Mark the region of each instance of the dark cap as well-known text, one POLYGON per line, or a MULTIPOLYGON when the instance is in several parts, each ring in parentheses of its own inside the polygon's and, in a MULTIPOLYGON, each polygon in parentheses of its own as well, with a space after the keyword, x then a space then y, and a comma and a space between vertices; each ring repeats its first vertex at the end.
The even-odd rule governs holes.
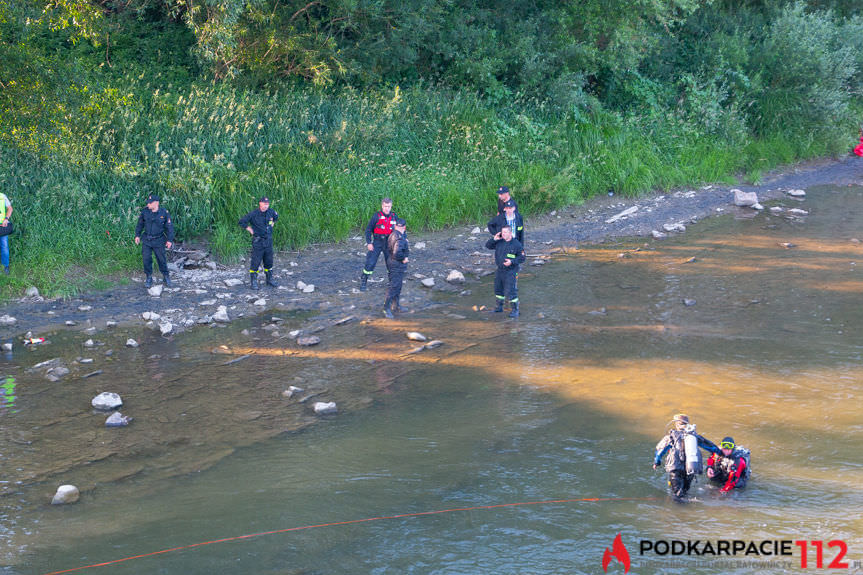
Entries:
POLYGON ((405 220, 401 218, 397 218, 395 222, 395 225, 398 226, 406 226, 406 220, 405 220))
POLYGON ((264 202, 269 203, 270 201, 268 197, 269 196, 264 195, 260 197, 259 202, 264 202))
POLYGON ((515 201, 511 199, 507 201, 503 204, 504 209, 505 208, 510 208, 508 207, 516 208, 517 206, 515 201))
POLYGON ((154 194, 149 194, 146 201, 148 204, 155 201, 160 201, 160 199, 158 195, 153 193, 154 194))
POLYGON ((720 443, 720 445, 727 444, 736 445, 733 438, 729 436, 725 436, 720 443))
POLYGON ((500 186, 497 191, 498 194, 503 194, 511 192, 507 186, 500 186))

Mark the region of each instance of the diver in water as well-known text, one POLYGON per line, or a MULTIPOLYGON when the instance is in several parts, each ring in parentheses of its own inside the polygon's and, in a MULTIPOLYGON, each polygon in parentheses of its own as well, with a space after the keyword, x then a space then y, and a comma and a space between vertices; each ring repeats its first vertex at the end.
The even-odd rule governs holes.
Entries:
POLYGON ((744 488, 751 474, 750 451, 742 446, 737 446, 732 437, 724 437, 720 444, 721 453, 711 455, 707 462, 706 474, 711 481, 723 484, 720 493, 725 494, 735 488, 744 488))
POLYGON ((721 450, 712 442, 697 434, 695 425, 691 424, 688 416, 682 413, 674 416, 671 430, 656 446, 653 466, 654 470, 659 466, 662 457, 666 456, 665 469, 668 473, 668 483, 674 496, 679 499, 685 497, 696 474, 702 474, 702 465, 700 448, 715 454, 721 454, 721 450))

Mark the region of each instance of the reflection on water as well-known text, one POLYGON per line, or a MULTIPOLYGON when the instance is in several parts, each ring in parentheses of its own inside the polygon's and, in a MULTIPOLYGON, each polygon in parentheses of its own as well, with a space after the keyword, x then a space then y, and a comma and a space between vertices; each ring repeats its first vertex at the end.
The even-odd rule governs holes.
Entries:
POLYGON ((597 573, 604 550, 620 532, 638 573, 777 573, 775 567, 646 564, 637 554, 638 539, 846 540, 851 561, 863 559, 863 466, 859 387, 863 346, 863 310, 859 304, 863 245, 852 241, 863 227, 863 189, 809 190, 806 220, 767 214, 740 220, 727 216, 699 224, 676 241, 604 244, 522 275, 523 316, 516 322, 467 310, 492 298, 489 284, 469 298, 452 298, 446 311, 469 316, 463 320, 436 313, 392 322, 376 321, 327 329, 317 348, 300 348, 273 337, 262 327, 246 338, 237 329, 198 332, 173 343, 153 341, 158 358, 125 355, 123 366, 106 365, 106 375, 125 397, 136 423, 124 430, 106 430, 78 404, 106 385, 85 380, 49 385, 22 372, 34 382, 18 389, 18 414, 6 417, 4 459, 15 462, 13 477, 31 486, 7 489, 0 540, 7 542, 8 573, 42 573, 228 537, 319 524, 444 509, 552 499, 635 498, 467 511, 316 528, 185 549, 110 566, 111 573, 597 573), (728 434, 752 450, 753 476, 746 489, 722 497, 702 479, 693 487, 691 504, 676 505, 667 497, 664 475, 651 469, 652 451, 673 412, 687 411, 702 434, 715 441, 728 434), (338 416, 319 419, 310 413, 310 404, 284 400, 278 393, 290 383, 340 405, 338 416), (61 509, 45 505, 54 487, 69 476, 88 485, 80 503, 61 509), (416 330, 446 342, 442 348, 414 353, 403 332, 416 330), (59 446, 61 437, 70 438, 81 459, 59 446), (217 344, 226 344, 228 356, 210 354, 217 344), (50 464, 58 456, 68 463, 65 471, 50 464), (225 367, 227 360, 247 354, 251 358, 225 367))

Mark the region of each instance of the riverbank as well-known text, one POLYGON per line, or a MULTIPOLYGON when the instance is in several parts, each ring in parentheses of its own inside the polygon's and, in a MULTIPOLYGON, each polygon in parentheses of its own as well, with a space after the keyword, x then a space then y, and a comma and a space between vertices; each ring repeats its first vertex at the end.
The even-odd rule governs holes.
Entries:
MULTIPOLYGON (((359 276, 365 256, 364 240, 358 235, 345 242, 314 245, 295 252, 278 252, 274 267, 281 287, 248 290, 248 274, 244 263, 212 269, 181 270, 172 274, 176 287, 163 289, 158 297, 151 296, 143 286, 143 274, 134 274, 127 284, 66 299, 23 298, 5 305, 2 312, 16 321, 0 327, 0 339, 20 348, 22 335, 30 331, 35 338, 56 330, 82 331, 90 334, 114 325, 128 326, 146 324, 157 331, 170 323, 166 338, 197 326, 217 325, 213 317, 222 305, 229 321, 264 313, 317 312, 307 332, 349 317, 360 319, 378 319, 385 294, 386 268, 380 261, 367 292, 359 292, 359 276), (297 287, 303 284, 315 286, 310 294, 297 287), (158 314, 155 321, 143 317, 146 312, 158 314)), ((712 215, 734 212, 742 216, 754 216, 755 210, 733 206, 733 188, 756 193, 761 201, 782 199, 779 205, 798 208, 803 200, 786 195, 784 191, 824 185, 860 185, 863 181, 863 162, 853 157, 835 161, 820 161, 793 166, 766 176, 760 185, 707 186, 629 199, 605 196, 539 216, 526 213, 526 248, 529 256, 522 282, 542 273, 537 269, 557 253, 570 253, 584 242, 595 243, 628 236, 652 236, 653 230, 670 235, 681 231, 665 232, 664 226, 689 225, 712 215), (638 207, 634 212, 615 218, 622 212, 638 207)), ((483 247, 486 239, 485 220, 453 228, 438 232, 415 234, 408 230, 413 250, 402 300, 413 312, 435 305, 435 293, 464 293, 478 288, 480 278, 492 274, 491 253, 483 247), (466 281, 451 284, 445 280, 452 269, 461 272, 466 281), (434 278, 434 287, 423 287, 421 279, 434 278)), ((530 302, 529 292, 525 292, 523 313, 536 314, 541 309, 530 302)), ((494 197, 490 192, 489 204, 492 208, 494 197)), ((464 315, 469 310, 452 311, 464 315)))

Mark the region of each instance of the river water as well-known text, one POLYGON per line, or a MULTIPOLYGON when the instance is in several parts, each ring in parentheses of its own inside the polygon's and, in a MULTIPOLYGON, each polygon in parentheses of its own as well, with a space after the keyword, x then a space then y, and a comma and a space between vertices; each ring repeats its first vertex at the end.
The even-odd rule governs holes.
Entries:
MULTIPOLYGON (((712 557, 639 556, 641 540, 824 541, 824 568, 837 554, 826 542, 840 540, 848 546, 846 572, 863 572, 863 467, 860 383, 863 378, 863 243, 863 188, 810 188, 806 201, 783 200, 777 204, 809 210, 807 217, 736 212, 699 223, 678 238, 657 242, 640 239, 586 247, 540 268, 526 267, 520 279, 523 315, 517 322, 470 308, 491 303, 489 280, 467 297, 442 296, 441 307, 390 321, 356 322, 323 330, 321 346, 301 349, 271 332, 288 333, 308 318, 285 315, 273 326, 268 315, 221 329, 203 329, 170 341, 140 334, 141 348, 123 348, 128 332, 98 334, 96 351, 80 348, 81 335, 55 334, 49 346, 7 358, 0 419, 3 434, 0 544, 5 575, 46 573, 134 557, 126 561, 77 572, 196 574, 227 573, 294 574, 528 574, 601 572, 603 552, 620 532, 636 573, 768 573, 813 571, 817 560, 811 544, 804 570, 798 545, 781 565, 759 556, 711 564, 712 557), (729 434, 752 451, 753 477, 747 487, 723 497, 702 478, 683 505, 668 498, 664 474, 651 468, 653 448, 678 410, 688 413, 702 434, 716 441, 729 434), (135 421, 126 429, 104 429, 87 402, 99 391, 118 391, 135 421), (73 377, 53 384, 26 367, 56 357, 93 357, 102 374, 81 380, 91 364, 73 368, 73 377), (61 508, 47 504, 57 485, 68 482, 83 488, 81 502, 61 508), (416 354, 404 333, 415 329, 445 344, 416 354), (316 417, 309 407, 316 400, 338 402, 339 415, 316 417), (291 384, 306 390, 289 400, 279 394, 291 384), (258 536, 207 543, 254 533, 258 536)), ((607 572, 624 573, 623 566, 612 560, 607 572)))

